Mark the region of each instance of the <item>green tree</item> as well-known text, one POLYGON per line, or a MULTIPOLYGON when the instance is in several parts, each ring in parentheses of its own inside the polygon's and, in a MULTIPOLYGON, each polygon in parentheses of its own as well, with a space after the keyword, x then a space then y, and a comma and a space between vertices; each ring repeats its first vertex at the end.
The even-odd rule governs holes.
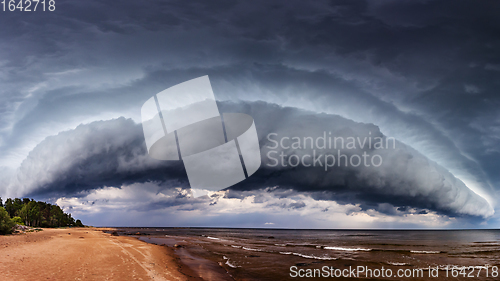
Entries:
POLYGON ((18 198, 12 199, 8 198, 5 202, 5 209, 10 217, 19 217, 21 222, 28 226, 37 227, 52 227, 71 226, 82 225, 81 220, 78 224, 73 217, 69 214, 64 213, 62 209, 59 206, 27 198, 20 199, 18 198))
POLYGON ((41 219, 41 215, 39 206, 38 206, 37 202, 33 201, 30 201, 26 206, 28 206, 28 210, 30 221, 30 226, 36 226, 34 227, 40 226, 41 219))
POLYGON ((13 217, 12 220, 15 224, 21 225, 25 225, 21 217, 17 216, 15 217, 13 217))
POLYGON ((28 201, 30 202, 26 204, 16 213, 20 216, 27 226, 31 226, 35 227, 40 226, 40 224, 42 220, 39 206, 38 206, 37 202, 33 201, 28 201))
POLYGON ((77 219, 79 220, 76 220, 75 225, 77 227, 84 227, 83 222, 82 224, 81 220, 77 219))
POLYGON ((14 210, 15 212, 14 207, 13 200, 10 198, 8 198, 5 202, 5 210, 8 212, 9 216, 14 216, 14 210))
POLYGON ((17 215, 21 218, 25 225, 29 225, 28 209, 26 204, 22 209, 17 212, 17 215))
POLYGON ((14 223, 10 218, 7 211, 2 207, 0 207, 0 234, 2 235, 11 233, 14 226, 14 223))
POLYGON ((15 213, 21 209, 24 205, 22 200, 18 198, 15 198, 13 202, 14 212, 14 214, 10 214, 11 217, 15 216, 15 213))
POLYGON ((23 203, 20 198, 16 198, 13 200, 9 198, 5 201, 5 209, 8 213, 10 217, 12 217, 16 216, 16 213, 24 207, 23 203))
POLYGON ((3 207, 3 203, 1 202, 3 202, 1 196, 0 199, 0 207, 3 207))

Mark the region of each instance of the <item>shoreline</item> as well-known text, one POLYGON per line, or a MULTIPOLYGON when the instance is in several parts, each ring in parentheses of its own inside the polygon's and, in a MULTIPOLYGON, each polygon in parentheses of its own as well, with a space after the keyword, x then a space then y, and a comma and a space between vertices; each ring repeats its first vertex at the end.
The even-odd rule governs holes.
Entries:
MULTIPOLYGON (((332 269, 342 271, 360 267, 367 270, 388 270, 393 273, 417 273, 398 280, 444 280, 447 273, 446 268, 490 268, 491 273, 500 267, 498 251, 500 244, 500 231, 466 231, 442 232, 428 231, 424 232, 390 231, 383 232, 375 231, 320 231, 312 230, 300 232, 289 230, 206 228, 159 228, 149 227, 131 228, 116 228, 119 235, 132 236, 150 243, 172 247, 177 244, 182 246, 173 248, 176 255, 182 259, 196 262, 197 258, 212 261, 211 265, 217 264, 226 271, 232 280, 294 280, 292 270, 305 272, 318 270, 323 273, 325 267, 332 278, 332 269), (428 276, 431 268, 440 271, 439 278, 428 276)), ((362 271, 356 278, 363 280, 388 280, 381 276, 364 276, 362 271)), ((490 280, 484 269, 481 273, 475 271, 477 280, 490 280)), ((207 268, 203 275, 214 271, 207 268)), ((460 277, 455 280, 466 280, 460 277)), ((198 268, 201 264, 195 263, 198 268)))
MULTIPOLYGON (((181 255, 177 255, 176 249, 167 245, 163 246, 145 242, 135 237, 115 236, 104 231, 114 231, 114 228, 62 228, 52 229, 48 228, 38 232, 0 236, 0 271, 5 280, 147 280, 221 280, 212 278, 218 274, 208 271, 203 271, 203 279, 199 275, 199 271, 192 270, 193 265, 205 263, 203 259, 191 255, 181 248, 181 255), (191 265, 189 259, 193 260, 191 265)), ((211 266, 202 266, 203 270, 208 270, 211 266)))
MULTIPOLYGON (((291 280, 292 268, 305 271, 327 268, 342 270, 361 267, 375 270, 382 268, 389 269, 393 272, 418 270, 428 275, 432 267, 441 272, 438 278, 424 278, 424 280, 444 280, 445 267, 482 268, 481 276, 477 273, 477 280, 490 280, 486 268, 490 267, 492 275, 500 266, 500 231, 490 231, 443 233, 383 233, 362 231, 357 233, 339 231, 299 233, 295 231, 259 231, 215 229, 104 228, 74 228, 46 229, 42 231, 0 237, 0 271, 6 280, 203 280, 291 280)), ((360 275, 361 280, 374 279, 360 275)), ((423 280, 418 278, 404 278, 404 280, 423 280)), ((468 278, 455 278, 462 281, 468 278)))
POLYGON ((205 257, 211 253, 199 245, 190 237, 176 236, 165 237, 161 236, 159 237, 146 232, 137 231, 137 228, 130 228, 131 231, 127 232, 122 228, 99 228, 104 232, 114 232, 121 237, 128 237, 136 239, 144 243, 155 245, 166 248, 175 259, 178 264, 178 271, 187 276, 196 280, 211 281, 235 281, 233 277, 227 270, 224 265, 213 259, 205 257))

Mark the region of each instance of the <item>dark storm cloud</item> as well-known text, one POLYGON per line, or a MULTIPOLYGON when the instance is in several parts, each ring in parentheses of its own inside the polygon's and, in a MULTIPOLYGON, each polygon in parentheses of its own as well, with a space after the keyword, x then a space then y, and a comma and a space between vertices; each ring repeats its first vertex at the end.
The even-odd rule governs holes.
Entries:
POLYGON ((37 128, 40 123, 50 123, 64 115, 72 119, 74 114, 82 110, 82 105, 93 104, 90 108, 84 107, 86 114, 98 114, 104 111, 118 111, 122 108, 135 107, 137 112, 144 101, 153 94, 178 83, 205 74, 210 75, 216 96, 220 99, 245 98, 268 100, 282 104, 295 100, 292 104, 299 106, 313 102, 315 111, 338 112, 348 108, 351 113, 345 112, 347 116, 367 122, 373 120, 389 125, 393 136, 395 131, 410 131, 409 136, 418 135, 419 141, 427 141, 435 150, 461 168, 476 175, 479 180, 487 182, 477 163, 462 155, 452 139, 423 118, 412 113, 401 112, 397 107, 374 96, 354 83, 323 72, 298 70, 281 65, 240 65, 184 70, 163 70, 153 71, 143 78, 130 85, 110 90, 89 92, 68 96, 65 89, 50 92, 43 98, 38 101, 38 105, 14 126, 13 142, 22 141, 26 136, 24 132, 29 133, 37 128), (301 102, 307 92, 308 102, 301 102), (315 99, 322 102, 314 104, 315 99), (252 78, 246 78, 250 73, 252 78))
MULTIPOLYGON (((288 163, 276 165, 268 153, 274 149, 287 155, 337 154, 337 149, 329 148, 324 149, 308 147, 298 148, 274 147, 268 133, 276 133, 273 137, 278 141, 283 137, 311 137, 315 139, 327 134, 345 139, 352 137, 385 137, 374 124, 357 123, 335 115, 318 114, 293 108, 286 108, 262 102, 243 102, 236 104, 226 102, 220 103, 222 112, 244 112, 254 116, 262 151, 262 166, 255 175, 231 188, 235 190, 251 190, 277 186, 281 189, 290 189, 303 192, 325 192, 315 194, 318 200, 333 200, 345 203, 353 202, 364 203, 387 203, 431 209, 452 214, 490 216, 493 211, 486 201, 471 191, 451 174, 416 151, 400 143, 379 149, 371 147, 339 148, 340 153, 348 155, 367 153, 379 154, 383 162, 379 167, 342 164, 326 169, 326 161, 321 165, 310 167, 291 167, 288 163)), ((13 177, 10 188, 29 194, 47 197, 64 197, 82 194, 89 190, 109 186, 119 186, 136 182, 161 181, 167 187, 189 188, 181 161, 155 161, 146 154, 141 127, 130 120, 121 118, 116 120, 95 122, 46 139, 32 151, 13 177)), ((299 209, 305 206, 302 201, 281 206, 285 208, 299 209)), ((310 157, 305 163, 310 166, 313 161, 310 157)))
MULTIPOLYGON (((500 160, 500 98, 498 91, 500 84, 500 4, 496 1, 212 1, 90 1, 57 0, 57 11, 50 13, 3 13, 0 22, 0 51, 4 54, 0 60, 0 153, 4 159, 1 164, 13 168, 32 151, 19 170, 28 178, 18 177, 15 191, 21 194, 62 194, 60 190, 73 194, 100 186, 149 180, 182 179, 183 167, 167 167, 174 172, 166 177, 163 172, 167 164, 145 160, 125 171, 117 160, 121 154, 134 159, 146 151, 140 146, 140 126, 123 119, 83 126, 38 143, 46 137, 75 127, 79 124, 125 116, 138 121, 139 106, 153 94, 178 83, 209 74, 217 100, 257 100, 342 116, 356 121, 376 124, 387 136, 393 136, 419 151, 404 152, 424 156, 431 160, 426 168, 445 175, 432 161, 448 169, 458 178, 469 181, 493 197, 499 193, 500 175, 497 171, 500 160), (85 128, 95 127, 98 132, 110 131, 120 135, 121 130, 130 130, 130 143, 112 143, 110 151, 89 152, 80 161, 70 162, 60 153, 47 168, 26 163, 28 159, 45 159, 42 147, 52 150, 62 138, 85 133, 85 128), (138 147, 132 156, 125 147, 138 147), (86 177, 71 176, 79 173, 90 175, 86 177)), ((406 196, 368 188, 359 177, 360 171, 348 171, 337 178, 349 183, 336 185, 335 192, 321 195, 340 202, 360 202, 368 209, 384 201, 399 206, 411 205, 453 213, 463 208, 449 206, 442 201, 426 199, 440 194, 406 196)), ((305 177, 293 182, 298 176, 287 170, 272 174, 278 185, 304 191, 324 188, 305 177)), ((242 103, 230 105, 234 112, 248 112, 255 117, 254 107, 242 103)), ((288 124, 284 116, 273 116, 275 123, 258 127, 267 130, 281 122, 288 124)), ((271 172, 263 168, 254 178, 266 182, 271 172)), ((63 145, 71 156, 79 149, 63 145)), ((185 179, 168 185, 185 187, 185 179)), ((234 188, 244 190, 250 188, 243 183, 234 188)), ((90 138, 82 138, 81 143, 91 142, 90 138)))
POLYGON ((46 138, 33 150, 23 162, 10 182, 11 188, 28 196, 36 196, 53 197, 73 195, 93 189, 108 186, 120 186, 127 183, 153 181, 161 180, 170 186, 188 186, 184 168, 181 162, 163 162, 148 157, 144 142, 142 127, 129 119, 120 118, 115 120, 94 122, 87 125, 82 125, 73 130, 59 133, 58 135, 46 138))
MULTIPOLYGON (((451 4, 445 1, 384 1, 380 2, 358 1, 321 1, 310 3, 299 1, 276 2, 272 1, 248 2, 218 1, 214 2, 196 1, 183 2, 155 1, 146 4, 135 1, 123 1, 118 4, 107 1, 59 1, 57 11, 51 14, 35 13, 28 18, 21 18, 9 13, 2 20, 12 28, 2 30, 2 36, 9 44, 2 45, 10 55, 4 66, 10 69, 4 80, 13 86, 4 88, 4 126, 9 127, 14 119, 30 114, 35 118, 52 117, 53 108, 64 109, 66 103, 53 103, 54 96, 66 96, 57 101, 98 105, 68 112, 54 111, 60 114, 91 114, 106 110, 102 99, 120 106, 138 103, 138 89, 123 89, 128 99, 113 100, 115 90, 87 91, 80 86, 59 88, 45 92, 42 99, 20 104, 22 111, 8 118, 16 104, 23 101, 23 88, 19 89, 19 81, 28 84, 44 81, 46 77, 41 70, 52 72, 63 71, 69 68, 90 68, 104 64, 110 66, 109 72, 130 67, 169 69, 169 75, 195 66, 206 73, 218 68, 242 73, 236 77, 224 76, 226 80, 265 84, 269 92, 274 92, 306 74, 287 75, 288 67, 320 70, 318 81, 309 80, 313 88, 321 88, 324 80, 353 84, 352 89, 322 91, 317 95, 328 100, 327 105, 339 102, 333 91, 354 100, 349 107, 367 105, 367 116, 357 119, 347 116, 358 121, 381 123, 399 132, 398 138, 409 143, 415 141, 411 137, 405 138, 402 128, 410 126, 423 133, 422 138, 436 146, 430 151, 439 151, 447 163, 477 175, 483 170, 496 181, 491 162, 498 158, 496 136, 490 136, 492 129, 498 129, 497 98, 498 72, 487 66, 498 65, 498 4, 493 2, 458 1, 451 4), (395 111, 402 107, 418 115, 420 120, 400 114, 383 115, 392 102, 395 111), (277 75, 267 77, 269 65, 288 65, 274 71, 277 75), (471 96, 465 89, 465 84, 477 87, 479 96, 471 96), (355 66, 356 62, 363 62, 376 69, 372 72, 355 66), (402 77, 402 81, 376 73, 384 71, 402 77), (480 159, 480 163, 471 163, 462 151, 480 159), (368 95, 350 97, 361 90, 367 91, 368 95), (255 70, 253 62, 261 63, 263 67, 255 70), (138 61, 139 65, 129 66, 130 61, 138 61), (461 135, 450 142, 448 136, 461 135), (162 63, 154 66, 153 61, 162 63)), ((24 128, 38 125, 26 119, 18 119, 7 143, 17 143, 24 128)), ((289 93, 282 93, 279 100, 269 100, 275 102, 286 101, 289 93)), ((332 109, 315 103, 318 111, 332 109)), ((236 97, 245 99, 253 94, 236 97)))
MULTIPOLYGON (((264 183, 268 186, 279 186, 283 188, 291 188, 301 191, 319 191, 324 190, 333 191, 333 194, 318 196, 317 199, 329 199, 344 203, 355 202, 389 203, 399 206, 410 205, 415 207, 435 209, 446 212, 482 215, 492 215, 492 209, 490 205, 484 209, 480 206, 488 203, 471 191, 448 171, 411 148, 398 142, 394 148, 391 146, 381 150, 376 150, 364 148, 355 150, 341 149, 341 153, 361 155, 365 151, 372 155, 379 154, 383 159, 383 164, 379 167, 344 167, 335 166, 333 170, 325 171, 325 167, 307 168, 293 167, 285 161, 288 167, 281 167, 282 159, 277 168, 269 167, 276 162, 266 155, 275 145, 265 137, 270 133, 277 133, 271 139, 279 141, 284 137, 315 138, 330 133, 335 137, 341 137, 345 140, 350 137, 384 137, 379 128, 371 124, 356 123, 341 117, 322 114, 312 114, 287 108, 269 107, 259 102, 251 106, 243 104, 237 106, 239 112, 245 112, 255 117, 261 142, 263 158, 263 167, 249 179, 233 187, 233 189, 251 189, 260 183, 264 183)), ((273 150, 284 151, 286 156, 296 154, 300 158, 306 154, 313 155, 312 148, 293 149, 280 147, 273 150)), ((317 154, 333 152, 337 156, 336 150, 317 149, 317 154)), ((272 158, 279 158, 276 152, 272 158)), ((231 111, 222 106, 223 111, 231 111)), ((311 159, 307 164, 313 164, 311 159)))

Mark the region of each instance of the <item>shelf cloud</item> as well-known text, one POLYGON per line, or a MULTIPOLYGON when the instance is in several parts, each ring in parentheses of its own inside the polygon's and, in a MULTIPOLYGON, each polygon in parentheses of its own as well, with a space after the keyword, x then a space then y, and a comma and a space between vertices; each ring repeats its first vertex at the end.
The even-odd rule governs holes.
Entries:
MULTIPOLYGON (((294 108, 286 108, 263 102, 225 102, 220 104, 223 111, 242 110, 254 117, 261 147, 262 166, 254 176, 230 188, 233 192, 255 190, 273 187, 301 192, 316 192, 315 200, 330 200, 345 204, 358 203, 361 207, 387 203, 397 207, 412 207, 431 210, 451 216, 464 215, 488 217, 494 214, 493 209, 486 200, 472 191, 451 173, 412 148, 396 140, 389 140, 387 147, 377 147, 372 139, 388 140, 374 124, 359 123, 335 115, 319 114, 294 108), (363 164, 355 158, 354 164, 348 160, 351 155, 379 155, 380 162, 363 164), (296 159, 307 159, 299 164, 283 162, 278 165, 277 154, 296 155, 296 159), (300 143, 304 138, 325 140, 329 145, 316 142, 300 143), (351 147, 338 141, 350 139, 358 141, 351 147), (294 149, 290 143, 283 143, 280 138, 288 141, 294 138, 298 141, 294 149), (333 157, 347 155, 335 165, 331 165, 333 157), (321 160, 320 155, 332 155, 326 160, 321 160), (332 147, 332 139, 337 141, 338 148, 332 147), (314 157, 320 160, 314 165, 314 157), (282 147, 275 142, 281 142, 282 147)), ((190 189, 182 162, 156 160, 148 156, 141 126, 130 119, 120 118, 115 120, 93 122, 45 139, 31 152, 14 174, 8 186, 12 190, 18 190, 18 194, 59 198, 85 195, 92 190, 109 186, 118 187, 139 182, 161 182, 164 187, 190 189)), ((297 203, 289 208, 302 208, 303 204, 297 203)))

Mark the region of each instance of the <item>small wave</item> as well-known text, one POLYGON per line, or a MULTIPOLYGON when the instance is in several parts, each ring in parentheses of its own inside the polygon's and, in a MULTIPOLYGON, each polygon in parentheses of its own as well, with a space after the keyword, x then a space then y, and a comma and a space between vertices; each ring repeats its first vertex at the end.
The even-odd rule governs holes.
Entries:
POLYGON ((288 245, 286 244, 273 244, 276 246, 285 247, 288 245))
POLYGON ((329 257, 321 257, 310 255, 306 255, 298 253, 291 253, 294 255, 301 257, 310 259, 327 260, 337 260, 337 258, 329 257))
POLYGON ((213 237, 209 236, 203 236, 206 237, 208 239, 219 242, 227 242, 234 243, 235 241, 222 238, 213 237))
POLYGON ((428 251, 414 250, 409 251, 412 253, 421 254, 438 254, 442 252, 440 251, 428 251))
POLYGON ((312 255, 306 255, 298 253, 290 252, 279 252, 280 254, 287 255, 293 255, 301 257, 310 259, 325 260, 337 260, 337 258, 330 257, 326 256, 321 257, 312 255))
POLYGON ((411 265, 407 263, 391 262, 387 262, 387 264, 395 266, 406 266, 411 265))
POLYGON ((237 266, 231 263, 230 262, 229 258, 228 258, 224 256, 223 255, 223 259, 227 261, 226 262, 225 264, 232 268, 237 268, 242 266, 237 266))
POLYGON ((328 250, 345 251, 372 251, 372 249, 360 248, 352 248, 336 247, 325 247, 323 248, 328 250))
POLYGON ((256 251, 260 252, 263 250, 250 248, 245 247, 242 247, 242 249, 250 251, 256 251))
POLYGON ((227 260, 225 264, 231 267, 232 268, 237 268, 241 266, 238 266, 231 264, 229 260, 227 260))
POLYGON ((235 245, 231 245, 231 247, 240 249, 241 248, 243 247, 241 246, 235 245))

